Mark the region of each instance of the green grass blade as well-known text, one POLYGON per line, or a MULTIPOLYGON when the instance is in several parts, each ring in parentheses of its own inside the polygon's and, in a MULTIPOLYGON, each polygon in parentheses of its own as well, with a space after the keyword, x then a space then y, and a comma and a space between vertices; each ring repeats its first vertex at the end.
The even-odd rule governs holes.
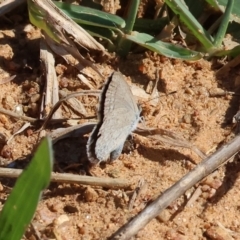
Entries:
POLYGON ((103 28, 95 26, 88 25, 82 24, 79 25, 84 28, 91 36, 100 38, 105 40, 108 44, 109 45, 105 46, 111 52, 115 51, 115 46, 113 42, 117 37, 117 36, 114 31, 110 30, 112 29, 103 28))
POLYGON ((217 33, 214 42, 214 44, 216 48, 220 47, 221 44, 226 33, 228 26, 230 18, 231 13, 233 8, 234 2, 234 0, 229 0, 225 11, 223 15, 223 17, 217 33))
POLYGON ((80 24, 84 24, 88 25, 104 27, 105 28, 116 29, 120 29, 124 28, 126 24, 124 20, 118 16, 98 10, 90 8, 72 4, 61 2, 53 1, 54 4, 59 8, 74 21, 80 24))
POLYGON ((132 34, 130 35, 126 35, 125 37, 130 40, 148 49, 168 57, 181 59, 186 60, 197 60, 201 58, 203 56, 198 52, 192 51, 172 44, 163 42, 157 39, 156 39, 150 35, 144 33, 132 32, 132 34))
MULTIPOLYGON (((240 1, 238 0, 234 2, 232 12, 231 17, 230 19, 235 21, 239 23, 240 23, 240 1)), ((218 5, 222 12, 224 13, 226 9, 227 3, 228 5, 228 0, 218 0, 218 5)))
POLYGON ((116 39, 117 37, 116 33, 112 30, 107 28, 103 28, 95 26, 88 25, 84 24, 78 24, 82 27, 87 31, 93 36, 98 37, 105 39, 112 40, 112 39, 116 39))
POLYGON ((32 160, 26 169, 22 173, 17 180, 15 185, 4 206, 0 214, 0 240, 19 240, 23 235, 35 212, 39 199, 40 199, 41 191, 47 187, 50 181, 51 174, 53 162, 52 149, 51 143, 50 139, 46 138, 41 142, 32 160))
POLYGON ((213 56, 222 57, 228 56, 232 57, 236 57, 240 55, 240 45, 238 46, 237 46, 229 50, 221 50, 217 51, 212 54, 213 56))
POLYGON ((139 4, 140 4, 140 0, 130 0, 129 3, 125 20, 126 21, 126 25, 124 29, 125 34, 126 33, 130 33, 133 29, 135 22, 138 10, 139 4))
MULTIPOLYGON (((140 2, 140 0, 130 0, 127 9, 127 13, 125 17, 126 25, 124 29, 124 33, 131 33, 133 29, 137 15, 138 10, 140 2)), ((132 43, 129 41, 120 36, 117 46, 117 50, 118 54, 122 56, 126 56, 129 53, 131 46, 132 43)))
POLYGON ((170 7, 175 14, 179 16, 180 20, 185 24, 192 33, 201 43, 207 51, 210 49, 212 49, 214 47, 212 37, 208 33, 195 18, 187 8, 185 4, 180 0, 165 0, 166 4, 170 7))

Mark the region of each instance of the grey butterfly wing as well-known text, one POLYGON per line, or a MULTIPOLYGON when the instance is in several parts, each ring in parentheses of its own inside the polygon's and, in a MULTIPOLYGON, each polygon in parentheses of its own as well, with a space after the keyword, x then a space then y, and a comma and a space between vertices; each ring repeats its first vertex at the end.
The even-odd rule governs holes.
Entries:
POLYGON ((104 117, 104 121, 99 130, 98 134, 98 138, 96 142, 95 149, 95 153, 97 158, 101 161, 106 161, 110 156, 112 160, 117 158, 120 154, 124 143, 126 139, 132 130, 134 125, 136 125, 139 119, 139 113, 137 116, 135 113, 127 111, 126 108, 118 108, 113 111, 114 115, 118 115, 115 119, 110 114, 104 117), (109 129, 114 129, 112 130, 109 129))
POLYGON ((94 129, 91 134, 88 141, 87 148, 87 152, 89 160, 94 163, 105 161, 110 157, 113 160, 117 158, 121 153, 124 143, 127 137, 136 126, 138 122, 140 113, 137 105, 130 89, 128 85, 124 79, 121 73, 117 72, 113 72, 106 83, 102 91, 100 100, 99 113, 99 122, 94 129))
POLYGON ((114 72, 111 76, 110 83, 106 92, 105 100, 104 105, 104 116, 106 116, 115 109, 122 108, 127 108, 132 112, 138 113, 139 111, 138 107, 129 86, 125 80, 124 81, 123 75, 119 72, 114 72))

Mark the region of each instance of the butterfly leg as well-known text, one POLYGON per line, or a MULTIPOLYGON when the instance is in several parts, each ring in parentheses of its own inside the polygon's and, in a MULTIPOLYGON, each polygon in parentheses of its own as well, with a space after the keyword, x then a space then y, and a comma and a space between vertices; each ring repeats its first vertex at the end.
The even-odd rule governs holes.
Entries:
POLYGON ((124 146, 124 144, 121 145, 116 149, 110 153, 110 160, 113 161, 117 159, 120 155, 124 146))

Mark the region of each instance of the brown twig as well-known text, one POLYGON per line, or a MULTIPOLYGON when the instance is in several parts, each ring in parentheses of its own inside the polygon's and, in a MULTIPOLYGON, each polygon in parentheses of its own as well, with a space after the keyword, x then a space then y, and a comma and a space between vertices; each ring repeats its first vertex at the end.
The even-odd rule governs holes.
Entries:
POLYGON ((60 106, 63 102, 71 98, 84 95, 99 95, 100 91, 98 90, 83 90, 79 92, 72 93, 63 98, 62 98, 54 105, 44 122, 40 130, 44 129, 47 125, 49 121, 54 113, 60 106))
POLYGON ((158 128, 147 128, 145 129, 138 127, 134 132, 140 135, 144 136, 148 138, 154 139, 161 142, 174 146, 186 148, 190 149, 193 151, 202 159, 206 158, 206 156, 202 151, 192 144, 186 140, 179 136, 177 134, 170 131, 158 128))
POLYGON ((33 123, 37 121, 38 121, 38 119, 25 116, 23 116, 13 112, 13 111, 6 110, 0 107, 0 113, 7 115, 14 118, 26 121, 33 123))
MULTIPOLYGON (((130 182, 124 179, 101 178, 97 177, 86 176, 82 176, 74 174, 64 173, 52 173, 51 177, 51 181, 53 182, 70 183, 74 183, 86 185, 96 186, 100 186, 108 188, 117 188, 115 189, 122 188, 128 188, 131 184, 130 182)), ((17 178, 22 172, 23 171, 19 169, 5 168, 0 168, 0 177, 17 178)))
POLYGON ((153 202, 149 205, 139 214, 135 217, 129 222, 123 226, 115 233, 111 236, 110 240, 124 240, 129 239, 134 236, 134 235, 154 218, 159 215, 161 211, 162 211, 174 201, 183 194, 190 188, 202 179, 218 168, 221 164, 225 162, 239 151, 240 151, 240 135, 238 135, 227 144, 223 146, 213 154, 198 165, 191 171, 164 192, 153 202))

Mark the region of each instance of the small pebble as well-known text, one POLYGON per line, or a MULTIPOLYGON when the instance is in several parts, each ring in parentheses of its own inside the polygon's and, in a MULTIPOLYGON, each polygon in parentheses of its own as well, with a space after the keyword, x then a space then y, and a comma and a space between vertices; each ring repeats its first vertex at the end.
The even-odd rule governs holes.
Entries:
POLYGON ((57 226, 69 221, 69 217, 68 216, 64 214, 65 215, 60 215, 57 219, 56 218, 54 222, 57 226))
POLYGON ((98 197, 98 193, 92 188, 91 187, 87 187, 84 193, 84 198, 85 196, 86 201, 91 202, 96 201, 98 197))
POLYGON ((171 216, 171 215, 167 209, 163 210, 156 218, 161 222, 165 222, 169 221, 169 220, 171 216))
POLYGON ((218 226, 213 226, 208 229, 207 229, 205 233, 209 240, 232 240, 233 238, 231 236, 225 229, 218 226))
POLYGON ((1 155, 2 157, 7 158, 7 159, 12 157, 12 150, 8 145, 4 145, 3 149, 2 147, 1 155))

